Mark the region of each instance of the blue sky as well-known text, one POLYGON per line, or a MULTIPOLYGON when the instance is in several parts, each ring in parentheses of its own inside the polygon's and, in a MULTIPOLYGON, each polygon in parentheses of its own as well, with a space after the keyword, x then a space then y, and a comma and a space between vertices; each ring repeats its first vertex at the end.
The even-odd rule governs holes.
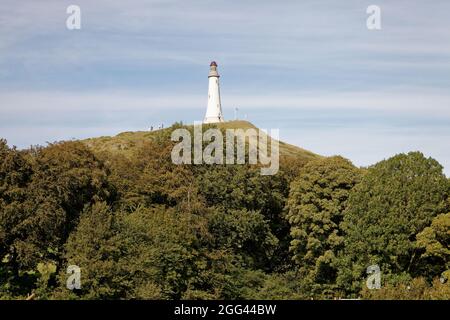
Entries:
POLYGON ((206 106, 208 66, 211 60, 217 60, 221 77, 221 92, 225 118, 233 119, 235 107, 239 107, 239 116, 263 128, 279 128, 281 139, 324 155, 341 154, 361 166, 369 165, 400 152, 419 150, 439 161, 450 177, 450 2, 446 0, 347 1, 291 1, 161 0, 157 1, 83 0, 60 1, 2 0, 0 4, 0 136, 19 147, 65 139, 117 134, 122 131, 143 130, 162 122, 168 125, 176 121, 190 123, 203 118, 206 106), (66 28, 66 7, 71 4, 80 5, 82 12, 82 30, 70 31, 66 28), (366 7, 372 4, 381 6, 382 30, 370 32, 366 27, 366 7))

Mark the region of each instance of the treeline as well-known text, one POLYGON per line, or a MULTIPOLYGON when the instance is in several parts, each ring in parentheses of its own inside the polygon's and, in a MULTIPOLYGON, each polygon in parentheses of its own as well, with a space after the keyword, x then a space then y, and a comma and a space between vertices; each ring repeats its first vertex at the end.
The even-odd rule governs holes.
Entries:
POLYGON ((365 169, 356 168, 347 160, 339 156, 309 160, 283 156, 279 173, 274 176, 261 176, 259 168, 247 165, 173 165, 170 155, 174 143, 170 141, 170 129, 156 133, 154 139, 145 142, 130 155, 90 149, 81 142, 62 142, 21 151, 9 147, 4 139, 0 141, 0 299, 23 299, 32 295, 36 299, 332 299, 340 298, 450 299, 450 225, 450 183, 438 162, 417 152, 397 155, 365 169), (366 268, 377 264, 381 271, 382 289, 368 290, 366 268), (66 289, 68 265, 80 266, 81 272, 81 289, 66 289))

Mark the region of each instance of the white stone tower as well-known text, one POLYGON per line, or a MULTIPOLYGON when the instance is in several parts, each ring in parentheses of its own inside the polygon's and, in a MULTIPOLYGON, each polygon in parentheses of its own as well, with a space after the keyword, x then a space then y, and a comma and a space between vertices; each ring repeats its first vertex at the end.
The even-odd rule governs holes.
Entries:
POLYGON ((209 78, 208 101, 206 114, 203 123, 211 123, 224 122, 221 106, 220 92, 219 83, 219 75, 217 71, 217 63, 213 60, 210 65, 210 70, 208 78, 209 78))

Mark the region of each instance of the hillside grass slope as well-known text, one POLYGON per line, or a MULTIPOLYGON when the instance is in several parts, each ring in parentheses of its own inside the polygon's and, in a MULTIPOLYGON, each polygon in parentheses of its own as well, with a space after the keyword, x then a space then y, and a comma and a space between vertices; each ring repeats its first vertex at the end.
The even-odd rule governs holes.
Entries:
MULTIPOLYGON (((149 131, 124 132, 113 136, 104 136, 82 140, 82 142, 92 149, 98 152, 106 152, 121 153, 125 155, 129 155, 137 148, 141 146, 146 141, 154 139, 159 132, 172 130, 171 127, 159 130, 149 131)), ((309 151, 282 141, 279 141, 280 156, 286 156, 309 160, 322 157, 310 151, 309 151)), ((230 121, 209 125, 203 125, 203 131, 210 127, 216 127, 220 129, 259 129, 248 121, 236 120, 238 121, 230 121)), ((192 128, 192 125, 186 125, 185 128, 192 128)))

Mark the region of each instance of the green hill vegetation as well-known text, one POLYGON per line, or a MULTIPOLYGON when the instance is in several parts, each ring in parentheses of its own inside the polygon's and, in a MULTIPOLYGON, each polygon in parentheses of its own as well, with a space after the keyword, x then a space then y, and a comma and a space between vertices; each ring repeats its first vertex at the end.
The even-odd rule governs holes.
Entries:
MULTIPOLYGON (((143 143, 150 140, 154 140, 157 135, 162 131, 170 132, 171 128, 167 128, 165 129, 150 131, 124 132, 112 137, 105 136, 96 138, 87 139, 83 141, 88 146, 94 150, 99 151, 118 152, 116 153, 130 154, 135 149, 141 147, 143 143)), ((302 148, 279 141, 280 155, 285 156, 290 156, 305 159, 311 159, 319 157, 319 156, 302 148)), ((204 125, 204 127, 216 127, 223 130, 230 129, 259 129, 249 122, 240 120, 238 121, 231 121, 210 125, 204 125)), ((194 126, 190 125, 185 127, 192 130, 194 126)))
MULTIPOLYGON (((378 299, 450 299, 450 199, 450 184, 438 162, 418 152, 397 155, 366 168, 357 168, 350 161, 339 156, 324 157, 280 141, 280 171, 274 176, 262 176, 257 165, 174 165, 171 160, 171 151, 175 143, 169 139, 173 128, 190 127, 176 124, 170 128, 149 132, 125 132, 113 137, 92 138, 81 141, 65 141, 24 150, 9 147, 6 141, 0 139, 0 299, 7 299, 192 299, 326 299, 349 298, 378 299), (381 289, 367 289, 367 267, 377 265, 381 272, 381 289), (67 283, 73 274, 66 273, 70 265, 81 269, 81 288, 67 289, 67 283)), ((218 125, 221 129, 254 128, 249 122, 233 121, 218 125)))

